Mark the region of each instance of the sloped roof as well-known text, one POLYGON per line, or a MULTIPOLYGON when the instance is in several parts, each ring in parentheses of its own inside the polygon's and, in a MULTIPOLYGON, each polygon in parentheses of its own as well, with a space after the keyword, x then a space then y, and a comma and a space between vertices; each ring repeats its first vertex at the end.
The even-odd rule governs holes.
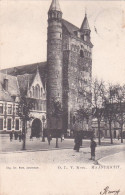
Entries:
POLYGON ((74 35, 74 32, 79 30, 79 28, 67 21, 63 19, 62 20, 62 25, 64 25, 70 34, 74 35))
POLYGON ((44 86, 45 86, 46 72, 46 68, 47 62, 40 62, 38 63, 37 63, 26 65, 19 66, 6 69, 1 70, 0 72, 6 73, 7 71, 7 74, 15 76, 18 76, 18 80, 20 80, 20 81, 17 81, 21 83, 21 80, 23 80, 24 77, 26 77, 25 79, 27 79, 28 76, 29 77, 29 81, 30 81, 32 77, 33 80, 33 77, 37 70, 38 67, 41 78, 42 81, 44 86), (27 76, 25 75, 27 74, 27 76), (22 79, 21 77, 22 75, 22 79))
POLYGON ((26 73, 28 74, 32 74, 36 72, 38 66, 40 74, 41 74, 43 73, 44 75, 44 70, 45 72, 47 62, 40 62, 38 63, 30 64, 26 65, 18 66, 10 68, 0 70, 0 72, 6 73, 7 71, 7 74, 15 76, 20 75, 26 74, 26 73))
POLYGON ((85 17, 81 26, 81 30, 90 30, 89 23, 88 22, 87 15, 85 13, 85 17))
POLYGON ((52 0, 52 3, 51 3, 49 11, 53 10, 58 11, 62 12, 61 11, 60 6, 59 4, 59 1, 57 0, 52 0))
MULTIPOLYGON (((62 24, 67 30, 69 34, 74 36, 77 37, 78 37, 76 32, 80 32, 81 34, 81 29, 80 29, 74 25, 67 21, 63 19, 62 20, 62 24)), ((93 45, 90 40, 88 41, 86 41, 92 48, 93 46, 93 45)), ((85 24, 83 25, 87 24, 87 20, 85 20, 85 24)), ((82 41, 85 41, 83 39, 82 39, 81 37, 82 41)), ((86 27, 87 29, 87 26, 83 26, 86 27)))
POLYGON ((28 87, 31 85, 35 76, 35 74, 25 74, 23 75, 17 75, 18 85, 19 83, 20 94, 25 95, 27 94, 28 87))
POLYGON ((15 76, 7 75, 3 73, 0 72, 0 100, 3 101, 14 101, 13 97, 11 96, 19 96, 20 92, 19 91, 17 79, 15 76), (8 79, 8 89, 6 92, 3 85, 4 83, 4 79, 8 79))

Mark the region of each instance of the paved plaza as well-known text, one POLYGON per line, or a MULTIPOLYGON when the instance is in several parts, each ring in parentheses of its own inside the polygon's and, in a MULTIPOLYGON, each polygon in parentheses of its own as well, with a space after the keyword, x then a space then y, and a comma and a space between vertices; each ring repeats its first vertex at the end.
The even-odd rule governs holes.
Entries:
MULTIPOLYGON (((125 156, 125 143, 121 144, 119 140, 114 140, 114 144, 112 145, 110 144, 110 140, 102 140, 102 142, 101 146, 97 145, 96 152, 96 161, 93 161, 89 160, 90 156, 90 140, 83 140, 83 143, 81 149, 80 147, 80 152, 77 152, 73 150, 74 144, 74 140, 72 139, 66 139, 61 142, 61 139, 59 139, 59 148, 55 148, 55 144, 56 142, 55 138, 53 138, 50 145, 48 145, 47 139, 43 142, 39 139, 33 138, 35 139, 31 140, 27 138, 26 143, 26 150, 22 152, 22 142, 17 141, 19 140, 14 140, 10 143, 9 136, 6 135, 1 138, 0 162, 1 163, 29 163, 33 164, 50 163, 77 163, 100 164, 106 164, 112 163, 119 164, 120 162, 124 162, 125 156)), ((98 140, 95 141, 98 142, 98 140)))

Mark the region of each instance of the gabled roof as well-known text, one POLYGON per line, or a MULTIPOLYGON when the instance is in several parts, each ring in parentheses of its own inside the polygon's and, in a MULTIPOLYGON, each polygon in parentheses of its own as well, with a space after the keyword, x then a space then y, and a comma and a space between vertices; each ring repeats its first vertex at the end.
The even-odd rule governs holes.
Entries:
POLYGON ((59 6, 59 1, 57 0, 52 0, 52 3, 51 3, 49 11, 54 10, 52 11, 56 10, 54 11, 60 11, 61 13, 60 4, 59 6))
POLYGON ((0 72, 0 100, 3 101, 12 101, 12 102, 14 101, 13 96, 19 96, 20 92, 18 86, 17 78, 14 76, 8 75, 0 72), (4 85, 4 79, 8 79, 8 89, 9 90, 5 91, 4 87, 3 83, 4 85))

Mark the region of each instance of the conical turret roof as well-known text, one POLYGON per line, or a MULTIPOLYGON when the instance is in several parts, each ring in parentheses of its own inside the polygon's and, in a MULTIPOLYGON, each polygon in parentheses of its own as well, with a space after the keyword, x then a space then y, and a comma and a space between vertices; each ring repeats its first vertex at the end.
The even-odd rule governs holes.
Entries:
POLYGON ((60 4, 59 6, 59 1, 57 0, 52 0, 52 1, 49 11, 53 10, 54 11, 60 11, 61 13, 60 4))
POLYGON ((86 13, 83 21, 83 22, 81 26, 81 30, 90 30, 89 23, 88 22, 87 15, 86 13))

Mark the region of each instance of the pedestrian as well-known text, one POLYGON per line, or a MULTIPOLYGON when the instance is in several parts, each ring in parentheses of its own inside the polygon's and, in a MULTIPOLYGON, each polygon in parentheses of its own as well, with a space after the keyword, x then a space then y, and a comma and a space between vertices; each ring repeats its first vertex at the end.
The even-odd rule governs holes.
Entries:
POLYGON ((11 131, 10 133, 10 141, 12 141, 13 137, 13 133, 11 131))
POLYGON ((52 141, 51 135, 50 133, 47 137, 48 141, 49 146, 50 144, 51 139, 52 141))
POLYGON ((31 134, 30 136, 30 142, 32 140, 33 142, 33 138, 31 134))
POLYGON ((64 139, 64 135, 62 133, 61 138, 61 143, 64 139))
POLYGON ((14 135, 16 141, 18 137, 18 133, 16 131, 14 134, 14 135))
POLYGON ((95 141, 94 142, 93 138, 91 138, 90 149, 91 147, 91 156, 90 160, 95 160, 95 149, 97 145, 95 141))
POLYGON ((19 142, 21 142, 22 136, 20 131, 19 136, 19 142))
POLYGON ((77 132, 75 138, 74 142, 75 141, 74 151, 75 149, 78 153, 81 145, 81 141, 82 139, 79 132, 77 132))

